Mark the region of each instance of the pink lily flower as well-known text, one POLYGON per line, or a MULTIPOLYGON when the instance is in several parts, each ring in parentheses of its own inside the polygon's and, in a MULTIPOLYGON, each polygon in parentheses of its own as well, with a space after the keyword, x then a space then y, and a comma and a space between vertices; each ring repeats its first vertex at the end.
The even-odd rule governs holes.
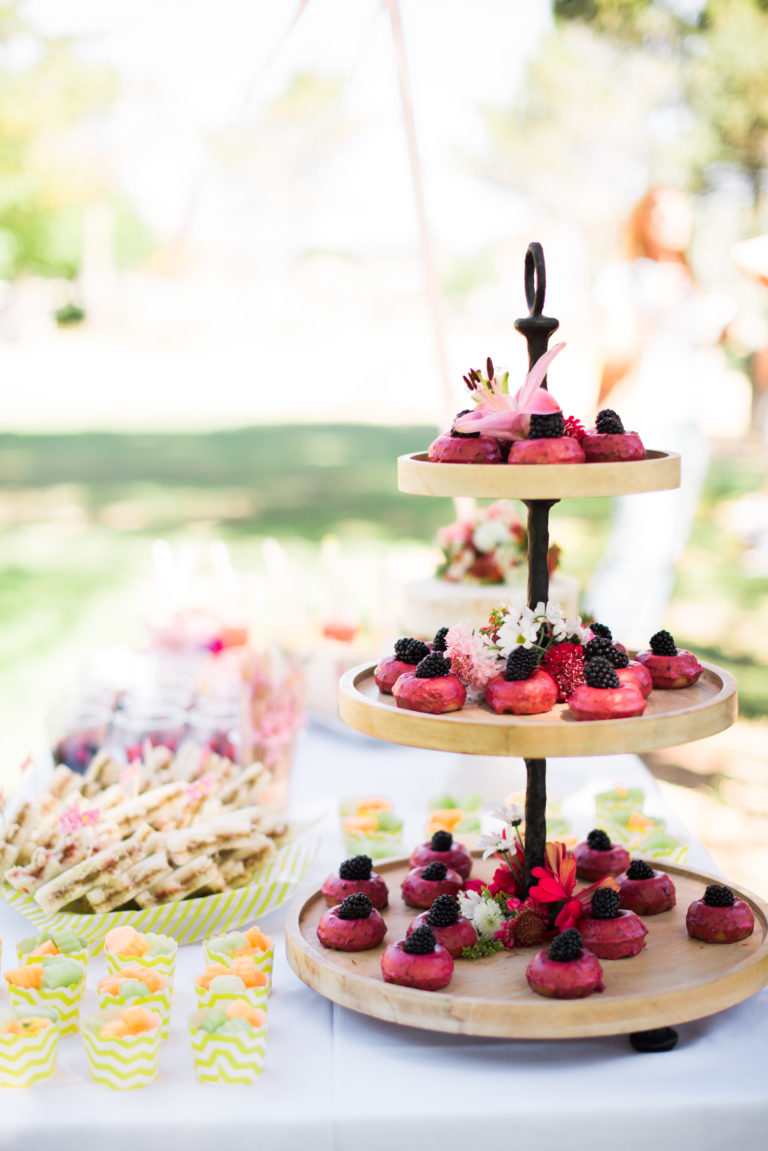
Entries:
POLYGON ((521 388, 512 396, 503 391, 494 376, 483 388, 483 398, 478 400, 476 409, 456 419, 454 426, 460 432, 479 432, 492 438, 517 440, 527 438, 531 414, 547 414, 561 411, 560 405, 541 384, 553 359, 566 346, 562 341, 547 351, 530 369, 521 388))

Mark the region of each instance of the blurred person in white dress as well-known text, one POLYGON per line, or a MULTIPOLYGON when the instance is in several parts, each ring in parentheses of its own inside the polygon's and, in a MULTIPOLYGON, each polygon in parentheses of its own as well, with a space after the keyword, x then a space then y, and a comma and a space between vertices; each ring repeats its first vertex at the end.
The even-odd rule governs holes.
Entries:
POLYGON ((615 638, 631 647, 646 647, 652 634, 663 627, 674 584, 676 568, 689 539, 709 464, 710 448, 699 417, 702 376, 712 371, 711 355, 722 336, 728 317, 722 296, 703 292, 696 283, 687 255, 692 235, 692 215, 688 199, 676 189, 658 186, 649 190, 633 210, 628 227, 628 259, 605 267, 595 286, 602 370, 597 408, 613 408, 627 429, 638 432, 647 448, 678 452, 682 458, 682 483, 677 491, 626 496, 616 499, 608 548, 596 569, 585 595, 585 609, 613 629, 615 638))

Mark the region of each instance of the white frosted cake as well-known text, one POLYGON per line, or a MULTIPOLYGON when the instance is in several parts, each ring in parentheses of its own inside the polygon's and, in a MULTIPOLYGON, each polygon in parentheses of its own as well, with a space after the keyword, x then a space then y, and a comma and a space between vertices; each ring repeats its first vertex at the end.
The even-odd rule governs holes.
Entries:
MULTIPOLYGON (((471 622, 476 628, 487 624, 490 611, 503 603, 514 602, 524 605, 527 598, 525 576, 521 571, 519 581, 496 584, 485 584, 454 582, 436 577, 412 581, 404 585, 400 616, 400 629, 402 634, 430 640, 439 628, 463 621, 471 622)), ((555 573, 550 579, 549 599, 560 604, 566 617, 575 617, 578 613, 579 584, 575 579, 555 573)))

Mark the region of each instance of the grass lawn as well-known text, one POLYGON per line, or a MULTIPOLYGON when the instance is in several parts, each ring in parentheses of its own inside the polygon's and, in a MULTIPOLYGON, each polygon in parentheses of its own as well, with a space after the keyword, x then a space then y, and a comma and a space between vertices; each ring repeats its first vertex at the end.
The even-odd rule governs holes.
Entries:
MULTIPOLYGON (((47 702, 63 678, 73 680, 88 649, 111 642, 136 642, 141 620, 136 589, 150 577, 149 546, 154 537, 226 540, 236 564, 244 569, 260 561, 256 541, 271 535, 298 549, 302 563, 311 565, 318 554, 311 548, 332 532, 343 549, 392 551, 414 542, 427 543, 454 514, 452 501, 402 495, 396 489, 396 457, 426 447, 432 428, 331 425, 251 428, 192 435, 86 433, 66 436, 0 435, 0 619, 0 683, 6 756, 23 755, 47 702)), ((716 453, 697 523, 681 567, 669 623, 679 643, 730 669, 739 681, 741 715, 755 718, 768 713, 768 679, 761 664, 768 614, 768 578, 750 578, 742 561, 742 546, 728 526, 728 502, 760 489, 765 479, 760 462, 737 447, 716 453)), ((563 570, 584 582, 601 552, 608 529, 609 501, 576 499, 556 506, 551 519, 552 536, 564 547, 563 570)))

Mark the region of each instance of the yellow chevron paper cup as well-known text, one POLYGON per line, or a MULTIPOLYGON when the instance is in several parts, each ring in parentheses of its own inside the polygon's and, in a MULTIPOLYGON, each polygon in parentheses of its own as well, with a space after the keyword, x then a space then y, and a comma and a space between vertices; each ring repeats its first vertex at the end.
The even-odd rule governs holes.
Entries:
MULTIPOLYGON (((34 963, 42 962, 45 956, 33 956, 27 953, 23 953, 17 949, 18 960, 20 965, 25 966, 34 963)), ((84 949, 80 949, 66 954, 66 958, 73 958, 87 967, 88 957, 88 951, 84 949)))
POLYGON ((105 993, 97 989, 97 995, 100 1008, 104 1010, 111 1008, 142 1007, 155 1012, 160 1016, 162 1023, 160 1030, 161 1038, 168 1038, 172 997, 172 986, 169 982, 167 987, 155 992, 150 992, 145 996, 124 997, 105 993))
POLYGON ((175 945, 172 953, 154 956, 139 956, 114 953, 104 950, 107 966, 110 973, 115 973, 127 966, 138 966, 150 968, 169 977, 172 982, 175 973, 176 961, 179 946, 175 945))
POLYGON ((159 1053, 162 1040, 160 1027, 148 1032, 116 1038, 112 1037, 104 1039, 86 1026, 81 1031, 85 1047, 90 1076, 94 1082, 113 1089, 132 1089, 142 1087, 152 1082, 157 1076, 159 1064, 159 1053))
POLYGON ((45 988, 24 988, 8 983, 9 998, 13 1007, 33 1008, 39 1006, 52 1007, 59 1015, 59 1031, 62 1036, 74 1033, 78 1030, 80 1004, 85 985, 85 970, 80 980, 75 986, 51 989, 45 988))
MULTIPOLYGON (((267 975, 269 980, 269 988, 271 992, 271 986, 274 956, 274 947, 264 951, 250 953, 254 960, 256 967, 267 975)), ((231 954, 214 950, 210 945, 212 941, 205 941, 203 945, 207 963, 217 963, 229 967, 235 957, 231 954)))
POLYGON ((255 1028, 248 1032, 241 1032, 231 1035, 214 1034, 189 1026, 196 1074, 201 1083, 250 1084, 257 1082, 263 1071, 266 1043, 266 1027, 255 1028))
POLYGON ((25 1035, 0 1034, 0 1087, 28 1087, 53 1077, 56 1067, 59 1033, 59 1026, 54 1023, 37 1033, 25 1035))
POLYGON ((229 1002, 239 999, 244 999, 253 1007, 266 1013, 268 1006, 269 985, 257 988, 247 988, 243 991, 230 993, 221 993, 202 988, 195 984, 195 991, 198 1008, 203 1009, 209 1008, 220 1002, 229 1002))

